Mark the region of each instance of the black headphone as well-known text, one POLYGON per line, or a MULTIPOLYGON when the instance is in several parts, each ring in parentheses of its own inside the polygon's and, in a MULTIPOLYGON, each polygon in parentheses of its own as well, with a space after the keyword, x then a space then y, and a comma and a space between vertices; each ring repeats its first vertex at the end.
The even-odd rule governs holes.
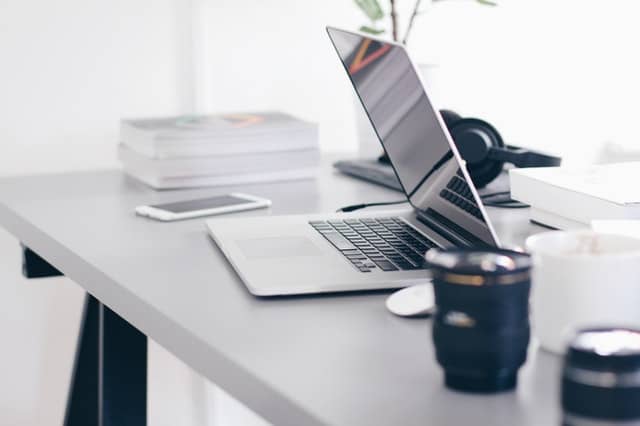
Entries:
POLYGON ((480 188, 485 186, 499 175, 503 169, 504 163, 510 163, 518 167, 536 167, 557 166, 561 165, 561 158, 540 152, 510 145, 506 145, 497 130, 488 122, 475 118, 464 118, 455 112, 448 110, 441 110, 440 113, 462 157, 466 162, 467 168, 476 187, 480 188))

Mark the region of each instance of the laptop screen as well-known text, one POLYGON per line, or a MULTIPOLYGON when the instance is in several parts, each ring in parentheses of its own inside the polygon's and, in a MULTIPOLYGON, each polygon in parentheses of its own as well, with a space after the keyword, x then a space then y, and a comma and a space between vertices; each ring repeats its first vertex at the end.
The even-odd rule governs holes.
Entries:
POLYGON ((461 170, 459 157, 439 113, 432 105, 405 49, 398 45, 333 28, 327 28, 329 35, 404 190, 414 208, 418 210, 421 219, 452 242, 464 245, 497 245, 492 229, 467 173, 461 170))

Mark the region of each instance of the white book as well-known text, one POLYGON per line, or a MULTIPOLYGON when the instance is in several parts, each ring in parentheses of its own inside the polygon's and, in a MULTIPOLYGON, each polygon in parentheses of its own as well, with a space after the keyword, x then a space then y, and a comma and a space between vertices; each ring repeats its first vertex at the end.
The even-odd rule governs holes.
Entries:
POLYGON ((598 220, 592 221, 591 225, 592 229, 598 232, 628 236, 640 239, 640 220, 598 220))
POLYGON ((314 178, 317 172, 317 168, 303 168, 268 172, 232 175, 214 176, 180 177, 169 177, 165 178, 152 175, 146 175, 130 170, 125 170, 125 173, 139 180, 155 189, 168 189, 191 188, 210 186, 224 186, 255 183, 261 183, 281 181, 309 179, 314 178))
POLYGON ((510 169, 511 198, 530 205, 533 209, 587 226, 592 220, 611 219, 640 219, 640 162, 631 162, 583 167, 558 167, 515 169, 510 169))
POLYGON ((533 207, 530 210, 530 220, 535 223, 555 229, 564 230, 571 230, 588 228, 588 225, 556 214, 533 207))
POLYGON ((312 168, 318 165, 320 157, 319 151, 314 149, 241 155, 211 156, 158 159, 149 158, 120 144, 118 151, 118 156, 126 171, 132 171, 145 176, 154 176, 160 178, 174 177, 217 176, 248 174, 255 174, 279 171, 306 169, 312 168))
POLYGON ((283 113, 275 112, 263 112, 259 113, 182 116, 145 119, 130 119, 120 120, 120 142, 150 157, 168 157, 174 155, 183 156, 207 154, 211 155, 233 153, 279 151, 317 147, 318 143, 318 129, 317 124, 304 121, 283 113))
POLYGON ((150 158, 162 159, 183 157, 225 155, 291 151, 295 150, 318 149, 318 131, 316 127, 291 131, 286 134, 265 134, 259 138, 229 137, 222 141, 213 140, 206 137, 187 141, 181 140, 165 140, 161 141, 149 139, 124 140, 120 141, 132 150, 150 158))

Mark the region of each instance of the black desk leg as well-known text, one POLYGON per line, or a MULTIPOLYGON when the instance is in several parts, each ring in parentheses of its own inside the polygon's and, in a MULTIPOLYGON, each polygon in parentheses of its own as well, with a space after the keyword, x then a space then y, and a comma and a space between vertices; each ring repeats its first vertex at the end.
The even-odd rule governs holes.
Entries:
POLYGON ((100 426, 141 426, 146 424, 147 384, 147 337, 107 307, 101 304, 100 319, 99 393, 98 398, 100 404, 98 412, 100 426))
MULTIPOLYGON (((146 426, 147 382, 147 337, 88 293, 85 297, 84 306, 64 421, 64 426, 146 426)), ((48 277, 62 275, 56 268, 27 247, 22 244, 23 258, 23 273, 28 278, 48 277)))
POLYGON ((65 417, 65 426, 130 426, 142 426, 146 424, 147 382, 147 339, 144 335, 92 296, 86 295, 84 310, 65 417))
POLYGON ((62 273, 32 250, 22 244, 21 243, 22 255, 22 269, 23 275, 27 278, 43 278, 63 275, 62 273))

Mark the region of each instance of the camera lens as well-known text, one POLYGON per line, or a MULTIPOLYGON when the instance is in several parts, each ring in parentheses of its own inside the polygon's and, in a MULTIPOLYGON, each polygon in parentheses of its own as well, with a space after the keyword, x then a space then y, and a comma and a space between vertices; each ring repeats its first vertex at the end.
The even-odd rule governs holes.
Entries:
POLYGON ((529 319, 529 301, 531 260, 527 254, 506 250, 489 250, 457 249, 445 250, 433 249, 426 254, 426 261, 432 271, 436 305, 436 310, 433 321, 433 338, 438 363, 443 367, 445 374, 445 385, 453 389, 471 392, 497 392, 512 389, 516 386, 518 369, 525 361, 530 334, 529 319))
POLYGON ((566 355, 562 379, 562 388, 563 424, 572 426, 603 425, 640 425, 640 331, 621 328, 606 328, 580 331, 570 344, 566 355))

